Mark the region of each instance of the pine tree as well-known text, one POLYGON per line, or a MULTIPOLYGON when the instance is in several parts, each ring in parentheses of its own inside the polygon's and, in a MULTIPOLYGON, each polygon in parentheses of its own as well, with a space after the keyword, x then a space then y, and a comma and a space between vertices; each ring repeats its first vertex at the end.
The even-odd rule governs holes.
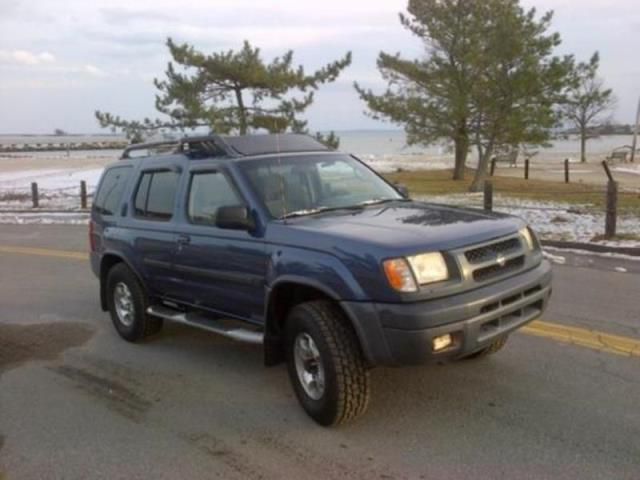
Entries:
POLYGON ((544 144, 550 136, 550 128, 558 123, 557 107, 568 84, 568 75, 573 64, 572 57, 554 57, 552 52, 560 43, 560 35, 547 33, 553 15, 549 12, 537 20, 535 8, 525 12, 517 0, 409 0, 407 16, 400 15, 401 23, 424 42, 425 54, 421 59, 409 60, 382 52, 378 59, 378 67, 389 86, 386 92, 378 95, 355 84, 355 88, 367 105, 371 116, 388 119, 404 126, 409 143, 431 144, 444 139, 454 144, 455 154, 454 179, 462 179, 467 155, 471 144, 477 148, 479 160, 471 190, 482 188, 489 161, 496 148, 522 144, 544 144))
MULTIPOLYGON (((129 121, 105 112, 96 111, 95 115, 101 126, 124 131, 129 138, 148 132, 167 130, 182 130, 205 127, 218 134, 245 134, 258 130, 265 130, 271 133, 294 132, 307 134, 307 122, 300 117, 313 102, 315 91, 323 84, 333 82, 351 62, 351 53, 310 74, 305 73, 303 66, 293 66, 293 51, 288 51, 266 64, 259 50, 246 41, 240 51, 215 52, 211 54, 204 54, 187 44, 177 44, 169 37, 167 44, 173 61, 168 64, 164 79, 155 79, 154 84, 157 90, 155 105, 164 118, 129 121)), ((319 139, 336 148, 339 140, 332 132, 329 136, 317 135, 319 139)))

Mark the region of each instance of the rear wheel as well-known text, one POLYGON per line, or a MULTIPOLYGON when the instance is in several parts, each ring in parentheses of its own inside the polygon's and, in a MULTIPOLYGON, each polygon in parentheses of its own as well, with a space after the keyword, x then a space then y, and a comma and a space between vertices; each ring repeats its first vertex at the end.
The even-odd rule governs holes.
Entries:
POLYGON ((465 359, 473 359, 482 358, 496 353, 502 349, 506 344, 508 339, 508 335, 504 335, 496 340, 491 344, 487 347, 464 358, 465 359))
POLYGON ((133 272, 124 263, 120 263, 111 268, 107 277, 107 301, 112 321, 119 335, 126 340, 133 342, 138 341, 147 336, 158 332, 162 326, 162 319, 150 316, 146 312, 148 305, 148 299, 139 281, 133 272))
POLYGON ((343 314, 335 305, 328 301, 312 301, 295 306, 288 316, 286 324, 286 345, 289 376, 298 399, 305 410, 315 421, 324 426, 338 425, 354 419, 366 411, 370 394, 369 374, 356 336, 343 314))

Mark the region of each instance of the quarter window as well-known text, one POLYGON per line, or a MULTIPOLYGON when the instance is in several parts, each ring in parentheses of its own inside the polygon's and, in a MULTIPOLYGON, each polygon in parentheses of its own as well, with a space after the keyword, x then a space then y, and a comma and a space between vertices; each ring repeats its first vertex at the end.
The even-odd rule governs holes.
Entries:
POLYGON ((104 215, 114 215, 119 205, 124 190, 127 184, 132 168, 128 167, 117 167, 107 170, 104 175, 94 201, 94 207, 96 211, 104 215))
POLYGON ((192 223, 209 225, 215 225, 217 213, 218 209, 223 206, 233 206, 243 204, 239 196, 225 175, 219 172, 205 172, 193 174, 191 181, 188 204, 188 215, 189 219, 192 223))
POLYGON ((179 177, 179 173, 171 171, 144 172, 139 183, 134 203, 136 216, 144 217, 150 219, 167 221, 171 219, 173 212, 179 177))

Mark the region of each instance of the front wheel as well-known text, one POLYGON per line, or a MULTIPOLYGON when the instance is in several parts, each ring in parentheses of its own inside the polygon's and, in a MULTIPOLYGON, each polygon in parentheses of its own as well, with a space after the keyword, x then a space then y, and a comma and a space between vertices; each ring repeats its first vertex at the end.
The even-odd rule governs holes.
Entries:
POLYGON ((336 425, 350 421, 366 412, 370 394, 369 374, 355 333, 338 307, 328 301, 313 301, 296 305, 288 315, 286 325, 286 345, 289 376, 298 399, 305 411, 318 423, 324 426, 336 425))

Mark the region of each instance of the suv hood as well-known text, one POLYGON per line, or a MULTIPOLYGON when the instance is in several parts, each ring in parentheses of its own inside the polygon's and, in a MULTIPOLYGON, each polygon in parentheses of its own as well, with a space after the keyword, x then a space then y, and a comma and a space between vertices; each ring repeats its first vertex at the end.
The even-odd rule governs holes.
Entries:
POLYGON ((282 236, 278 241, 285 244, 328 251, 360 254, 364 245, 379 249, 384 257, 408 255, 426 251, 442 251, 482 242, 494 238, 514 233, 525 224, 519 218, 506 215, 475 210, 421 202, 409 201, 367 207, 357 211, 336 211, 288 220, 279 224, 272 233, 277 237, 282 236))

